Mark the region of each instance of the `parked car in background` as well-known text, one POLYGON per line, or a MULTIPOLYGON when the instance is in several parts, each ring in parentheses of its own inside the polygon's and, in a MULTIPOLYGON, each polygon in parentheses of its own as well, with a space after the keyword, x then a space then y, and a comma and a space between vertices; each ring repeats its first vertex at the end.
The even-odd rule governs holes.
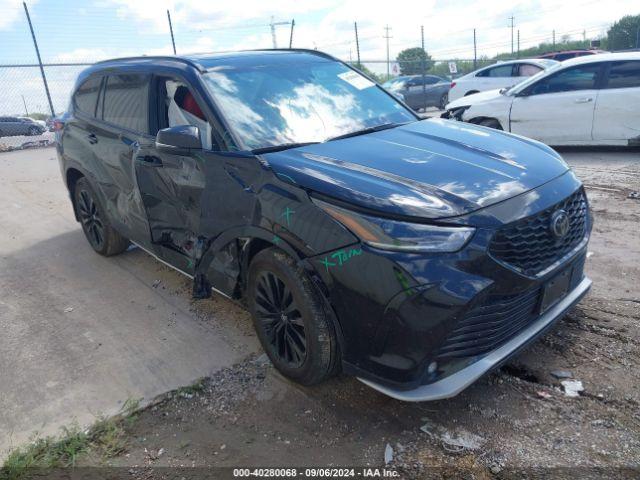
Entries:
POLYGON ((429 107, 437 107, 443 110, 448 102, 448 94, 451 84, 447 79, 434 75, 414 75, 399 77, 385 82, 382 86, 391 92, 396 95, 415 111, 429 107))
POLYGON ((258 338, 275 367, 284 375, 303 384, 317 383, 341 370, 402 401, 434 400, 454 396, 490 370, 497 367, 557 322, 591 287, 583 272, 591 226, 587 200, 582 184, 556 151, 538 142, 471 125, 464 127, 438 118, 423 121, 388 92, 341 61, 317 51, 287 49, 179 57, 143 57, 97 62, 79 75, 56 149, 75 214, 92 249, 105 257, 124 252, 131 241, 192 279, 194 296, 205 299, 213 290, 244 303, 251 313, 258 338))
POLYGON ((569 50, 567 51, 552 52, 540 55, 536 58, 545 59, 549 59, 558 61, 562 61, 582 56, 591 55, 602 53, 608 53, 602 50, 569 50))
POLYGON ((465 96, 484 91, 513 86, 534 75, 559 63, 555 60, 537 59, 524 59, 520 60, 500 62, 480 69, 453 80, 449 92, 449 101, 453 101, 465 96))
POLYGON ((46 128, 30 118, 26 117, 18 117, 4 116, 0 118, 0 137, 18 136, 27 135, 33 136, 43 134, 46 130, 46 128))
POLYGON ((640 52, 626 52, 584 56, 565 61, 511 88, 480 93, 459 99, 449 104, 443 116, 509 131, 553 145, 640 145, 640 52))

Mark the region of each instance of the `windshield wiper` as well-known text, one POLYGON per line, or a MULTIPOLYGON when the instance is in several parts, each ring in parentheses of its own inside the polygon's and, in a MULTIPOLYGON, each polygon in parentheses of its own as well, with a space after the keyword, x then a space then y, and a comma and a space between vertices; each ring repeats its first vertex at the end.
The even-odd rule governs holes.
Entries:
POLYGON ((270 146, 258 148, 251 151, 254 154, 259 154, 275 152, 281 151, 293 148, 301 147, 314 144, 321 143, 319 142, 301 142, 299 143, 287 143, 279 145, 270 146))
POLYGON ((354 131, 326 139, 325 142, 327 142, 341 139, 363 135, 380 131, 393 128, 409 123, 411 122, 404 122, 400 123, 387 123, 354 131))

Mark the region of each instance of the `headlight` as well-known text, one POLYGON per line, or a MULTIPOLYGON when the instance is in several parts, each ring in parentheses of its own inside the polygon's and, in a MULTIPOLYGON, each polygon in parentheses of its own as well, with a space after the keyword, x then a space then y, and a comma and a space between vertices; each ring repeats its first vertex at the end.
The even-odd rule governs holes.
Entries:
POLYGON ((461 249, 471 238, 475 230, 471 227, 452 227, 405 222, 370 216, 357 213, 313 198, 315 204, 347 228, 364 242, 374 247, 387 250, 421 252, 455 252, 461 249))

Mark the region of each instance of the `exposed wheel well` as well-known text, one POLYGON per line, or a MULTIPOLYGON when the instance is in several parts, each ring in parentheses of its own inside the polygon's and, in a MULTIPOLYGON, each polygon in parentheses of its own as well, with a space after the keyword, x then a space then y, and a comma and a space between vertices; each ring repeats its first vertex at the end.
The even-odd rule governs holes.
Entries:
POLYGON ((79 170, 73 168, 69 168, 66 173, 66 184, 69 192, 73 195, 75 187, 77 181, 84 176, 79 170))
POLYGON ((469 120, 468 119, 468 123, 480 125, 487 126, 501 130, 504 130, 499 120, 495 118, 491 117, 476 117, 469 120))

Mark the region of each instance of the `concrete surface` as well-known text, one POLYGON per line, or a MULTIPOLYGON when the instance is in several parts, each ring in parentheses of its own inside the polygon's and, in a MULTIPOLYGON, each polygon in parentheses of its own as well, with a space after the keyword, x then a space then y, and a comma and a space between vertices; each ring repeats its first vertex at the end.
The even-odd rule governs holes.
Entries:
MULTIPOLYGON (((222 332, 202 323, 191 311, 189 280, 164 266, 137 248, 117 257, 103 258, 92 251, 74 218, 60 175, 53 148, 0 154, 0 327, 0 459, 10 446, 25 443, 34 433, 47 434, 59 433, 58 428, 76 419, 82 425, 92 423, 96 415, 115 413, 128 398, 150 399, 161 393, 190 383, 234 363, 256 348, 255 342, 244 341, 246 352, 234 348, 222 332)), ((238 308, 229 303, 226 316, 238 315, 238 308)))

